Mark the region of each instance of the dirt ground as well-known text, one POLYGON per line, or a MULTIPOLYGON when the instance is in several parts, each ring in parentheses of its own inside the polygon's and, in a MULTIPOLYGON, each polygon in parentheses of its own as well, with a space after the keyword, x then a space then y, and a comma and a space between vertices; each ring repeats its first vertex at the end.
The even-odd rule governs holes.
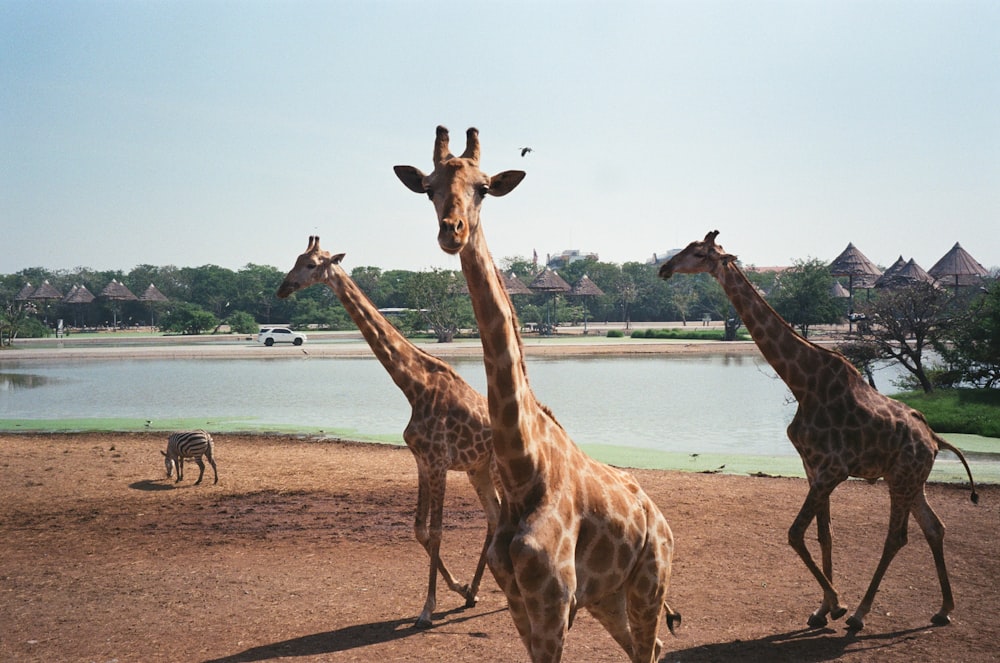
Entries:
MULTIPOLYGON (((440 583, 435 628, 418 631, 411 626, 424 601, 427 561, 411 530, 416 491, 416 466, 406 448, 281 437, 216 435, 220 482, 193 486, 198 469, 188 463, 184 483, 166 480, 159 449, 165 448, 165 434, 0 434, 0 661, 186 662, 191 661, 527 661, 502 597, 488 571, 475 608, 463 609, 463 600, 440 583)), ((929 500, 947 525, 946 553, 957 603, 951 626, 932 627, 929 620, 941 602, 930 550, 912 521, 909 542, 889 569, 864 631, 851 635, 840 620, 823 629, 807 629, 805 620, 822 598, 818 587, 786 542, 786 532, 807 491, 803 480, 649 471, 634 472, 669 520, 677 541, 669 601, 684 617, 676 638, 662 628, 663 661, 988 661, 1000 657, 999 488, 983 487, 979 506, 971 504, 967 487, 928 486, 929 500)), ((845 604, 854 609, 877 563, 887 522, 888 500, 884 483, 849 482, 833 493, 835 579, 845 604)), ((452 474, 445 514, 444 557, 464 581, 471 575, 484 533, 484 518, 463 474, 452 474)), ((589 615, 582 611, 569 635, 564 661, 626 661, 622 651, 589 615)))

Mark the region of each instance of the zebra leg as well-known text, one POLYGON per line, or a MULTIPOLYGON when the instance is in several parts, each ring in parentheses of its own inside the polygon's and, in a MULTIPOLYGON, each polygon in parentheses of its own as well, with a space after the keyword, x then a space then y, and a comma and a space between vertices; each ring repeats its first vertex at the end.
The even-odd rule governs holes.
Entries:
POLYGON ((218 477, 217 468, 211 448, 209 448, 206 453, 206 457, 208 461, 213 469, 214 475, 214 484, 218 484, 218 477))
POLYGON ((175 483, 179 483, 182 479, 183 475, 183 457, 179 456, 175 458, 176 476, 175 483))
POLYGON ((200 455, 194 459, 199 468, 199 476, 197 480, 194 485, 199 485, 202 481, 205 469, 205 465, 200 455))

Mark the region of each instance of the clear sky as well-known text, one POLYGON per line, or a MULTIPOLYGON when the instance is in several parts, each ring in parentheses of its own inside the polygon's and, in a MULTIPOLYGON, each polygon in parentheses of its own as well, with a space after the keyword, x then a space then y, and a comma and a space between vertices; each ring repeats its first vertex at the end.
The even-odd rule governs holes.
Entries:
POLYGON ((749 265, 768 266, 812 258, 831 260, 851 242, 884 267, 901 255, 929 268, 958 241, 987 268, 1000 266, 1000 2, 926 1, 569 1, 442 2, 431 0, 276 1, 158 0, 0 1, 0 274, 31 267, 129 270, 140 264, 239 268, 251 262, 289 269, 311 234, 320 234, 325 249, 347 253, 345 266, 373 265, 388 269, 459 268, 438 246, 431 202, 403 188, 391 166, 405 163, 429 171, 435 125, 446 124, 460 153, 468 125, 480 128, 484 171, 524 169, 528 176, 513 194, 484 202, 483 222, 495 259, 580 249, 612 262, 641 261, 719 229, 719 242, 749 265))

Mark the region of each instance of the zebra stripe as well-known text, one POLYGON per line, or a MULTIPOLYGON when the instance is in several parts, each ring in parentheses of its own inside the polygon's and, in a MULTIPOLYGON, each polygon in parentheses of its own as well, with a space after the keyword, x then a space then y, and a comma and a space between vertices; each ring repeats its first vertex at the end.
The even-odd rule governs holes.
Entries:
POLYGON ((184 458, 193 459, 199 467, 199 476, 195 486, 201 483, 205 467, 201 456, 205 456, 212 467, 215 475, 214 483, 218 484, 218 476, 216 463, 214 459, 214 442, 210 434, 203 430, 173 433, 169 437, 166 452, 161 451, 165 458, 166 475, 170 478, 175 467, 177 475, 175 482, 180 482, 183 477, 183 468, 184 458))

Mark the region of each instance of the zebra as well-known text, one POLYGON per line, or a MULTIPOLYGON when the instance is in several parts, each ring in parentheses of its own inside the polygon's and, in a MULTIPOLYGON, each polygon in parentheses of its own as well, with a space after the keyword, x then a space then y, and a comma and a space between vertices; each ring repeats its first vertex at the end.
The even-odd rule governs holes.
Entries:
POLYGON ((215 477, 214 483, 218 484, 218 476, 216 464, 214 457, 214 443, 210 434, 202 429, 193 431, 173 433, 168 437, 167 451, 161 451, 165 458, 166 474, 168 478, 172 476, 172 471, 176 465, 177 476, 175 482, 180 482, 183 477, 183 463, 185 458, 193 458, 200 470, 198 479, 194 485, 201 484, 205 468, 202 456, 204 455, 212 466, 215 477))

